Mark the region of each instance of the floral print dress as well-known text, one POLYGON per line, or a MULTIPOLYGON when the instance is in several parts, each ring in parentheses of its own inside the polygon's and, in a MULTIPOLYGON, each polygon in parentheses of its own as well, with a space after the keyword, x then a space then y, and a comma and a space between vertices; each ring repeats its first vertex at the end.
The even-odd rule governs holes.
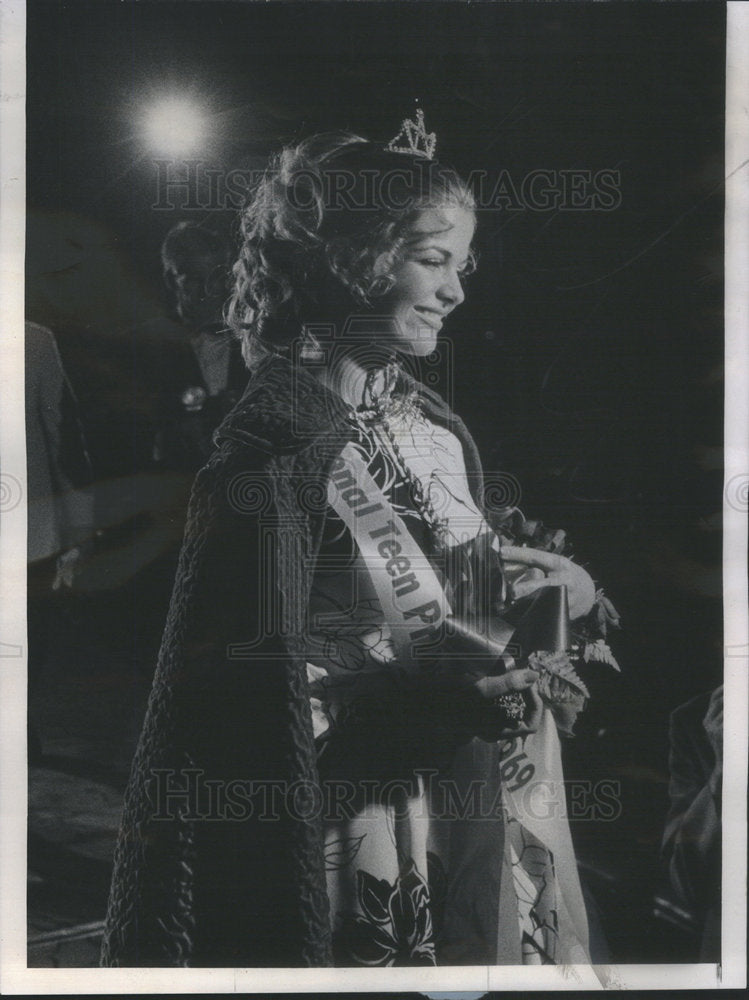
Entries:
MULTIPOLYGON (((324 800, 326 870, 336 965, 349 966, 464 964, 513 964, 556 961, 560 953, 553 856, 507 813, 501 772, 509 747, 495 741, 453 738, 449 700, 435 705, 416 688, 403 688, 387 622, 356 540, 332 507, 329 511, 310 604, 308 664, 312 711, 324 800)), ((391 416, 390 428, 400 450, 400 462, 388 438, 376 427, 353 421, 354 446, 375 482, 425 554, 434 552, 432 535, 414 506, 402 465, 405 461, 445 525, 439 578, 452 608, 468 609, 481 587, 502 588, 498 541, 471 497, 460 443, 449 431, 426 420, 413 401, 391 416)))

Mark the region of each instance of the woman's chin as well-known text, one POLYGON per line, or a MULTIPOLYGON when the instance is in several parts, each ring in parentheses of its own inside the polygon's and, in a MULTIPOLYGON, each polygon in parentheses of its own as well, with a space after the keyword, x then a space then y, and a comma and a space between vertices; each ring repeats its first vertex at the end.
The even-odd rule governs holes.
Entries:
POLYGON ((421 330, 416 334, 409 337, 399 338, 394 345, 397 351, 406 355, 418 357, 425 357, 431 354, 436 348, 438 336, 437 332, 427 332, 421 330))

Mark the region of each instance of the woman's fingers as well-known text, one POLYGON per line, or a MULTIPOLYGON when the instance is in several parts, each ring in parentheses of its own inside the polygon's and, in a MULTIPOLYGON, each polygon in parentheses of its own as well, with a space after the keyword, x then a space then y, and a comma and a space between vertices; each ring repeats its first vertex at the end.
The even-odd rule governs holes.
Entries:
POLYGON ((519 599, 528 596, 541 588, 549 585, 549 580, 545 577, 540 579, 526 580, 522 580, 514 584, 512 588, 512 595, 514 599, 519 599))
POLYGON ((563 584, 567 586, 568 592, 570 618, 575 619, 587 614, 591 609, 595 601, 595 585, 589 574, 582 567, 570 562, 568 569, 558 573, 551 573, 546 580, 551 585, 559 585, 563 584))
POLYGON ((492 699, 501 695, 530 688, 539 678, 538 672, 528 669, 516 669, 501 675, 484 677, 477 681, 475 687, 484 698, 492 699))
POLYGON ((499 550, 503 560, 509 562, 516 562, 525 565, 538 567, 548 572, 557 571, 570 562, 566 557, 557 554, 531 548, 507 545, 502 545, 499 550))
POLYGON ((533 685, 527 692, 527 699, 530 703, 530 709, 526 714, 521 725, 523 729, 530 733, 537 732, 541 721, 544 705, 539 693, 536 685, 533 685))
POLYGON ((587 572, 581 568, 577 567, 581 571, 576 580, 574 587, 568 585, 570 613, 570 618, 575 619, 588 614, 591 610, 595 602, 595 584, 587 572))
POLYGON ((544 579, 546 576, 546 572, 539 567, 535 567, 524 564, 503 562, 503 571, 508 580, 513 582, 516 580, 527 580, 544 579))
POLYGON ((555 586, 565 585, 568 590, 570 617, 574 619, 587 614, 591 609, 595 601, 595 584, 585 569, 564 556, 515 546, 501 546, 502 557, 514 563, 524 563, 529 566, 545 570, 546 575, 543 580, 523 578, 512 584, 512 593, 515 599, 526 597, 538 590, 540 586, 555 586))

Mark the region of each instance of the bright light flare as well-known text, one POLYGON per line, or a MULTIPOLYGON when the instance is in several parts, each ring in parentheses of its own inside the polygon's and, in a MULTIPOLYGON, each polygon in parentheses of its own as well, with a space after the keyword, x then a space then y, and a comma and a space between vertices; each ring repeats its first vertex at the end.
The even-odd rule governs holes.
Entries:
POLYGON ((207 118, 193 100, 176 95, 162 98, 146 111, 143 124, 144 139, 156 154, 174 157, 185 156, 199 151, 204 144, 208 133, 207 118))

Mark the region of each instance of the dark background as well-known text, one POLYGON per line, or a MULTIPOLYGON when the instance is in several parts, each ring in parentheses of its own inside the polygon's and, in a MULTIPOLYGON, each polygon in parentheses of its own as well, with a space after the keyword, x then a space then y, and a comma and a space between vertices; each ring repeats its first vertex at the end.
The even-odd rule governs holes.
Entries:
MULTIPOLYGON (((521 485, 523 511, 570 532, 577 555, 616 603, 625 627, 611 642, 624 671, 618 677, 602 668, 577 738, 566 746, 568 775, 620 781, 623 811, 615 823, 573 823, 573 833, 618 961, 662 960, 649 932, 653 895, 661 881, 657 849, 667 802, 667 720, 670 709, 721 682, 722 249, 725 9, 720 3, 393 3, 29 2, 28 8, 28 202, 27 315, 53 328, 78 396, 98 480, 119 482, 115 499, 100 500, 97 515, 119 569, 78 587, 61 618, 58 645, 74 663, 82 634, 109 670, 148 684, 169 587, 153 568, 153 549, 138 543, 161 523, 159 488, 149 476, 155 374, 150 363, 155 338, 175 332, 161 284, 158 248, 167 229, 182 218, 233 229, 234 210, 207 211, 205 190, 194 189, 195 206, 159 207, 158 167, 139 136, 138 123, 149 102, 174 89, 201 100, 211 116, 212 136, 199 169, 256 170, 279 145, 320 130, 345 128, 385 143, 419 99, 442 158, 464 171, 507 172, 518 187, 530 170, 619 170, 621 203, 611 211, 499 209, 479 213, 479 266, 448 332, 451 351, 436 366, 443 390, 478 440, 488 473, 511 472, 521 485)), ((141 701, 129 705, 128 735, 137 732, 141 701)), ((102 686, 89 671, 91 700, 102 686)))

